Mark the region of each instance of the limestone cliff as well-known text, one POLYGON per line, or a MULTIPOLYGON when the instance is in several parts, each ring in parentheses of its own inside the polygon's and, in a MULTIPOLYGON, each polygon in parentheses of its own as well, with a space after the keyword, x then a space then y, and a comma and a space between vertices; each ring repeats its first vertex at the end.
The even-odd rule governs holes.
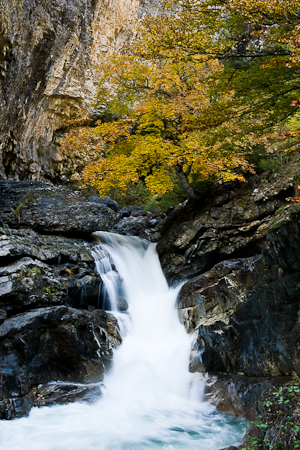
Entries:
MULTIPOLYGON (((108 52, 129 36, 135 18, 138 12, 139 0, 52 0, 0 0, 0 178, 25 178, 37 179, 46 172, 51 172, 51 161, 55 155, 55 147, 50 145, 55 132, 70 126, 74 126, 91 122, 95 115, 93 100, 95 91, 98 68, 108 52)), ((145 6, 141 5, 140 14, 145 6)), ((150 4, 149 0, 145 4, 150 4)))

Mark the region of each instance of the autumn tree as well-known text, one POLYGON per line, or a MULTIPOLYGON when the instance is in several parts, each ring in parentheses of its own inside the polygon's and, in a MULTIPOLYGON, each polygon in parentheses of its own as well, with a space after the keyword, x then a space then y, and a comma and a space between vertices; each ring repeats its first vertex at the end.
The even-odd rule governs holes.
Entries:
POLYGON ((226 91, 234 91, 236 106, 234 113, 236 119, 248 116, 250 122, 257 117, 261 118, 259 130, 266 134, 273 125, 282 126, 288 117, 296 116, 299 107, 300 67, 300 0, 184 0, 172 2, 165 0, 160 16, 149 16, 145 18, 139 31, 139 36, 135 44, 135 53, 143 57, 159 60, 166 59, 186 61, 217 59, 224 67, 218 74, 218 81, 215 94, 226 91))
POLYGON ((124 193, 128 184, 143 179, 152 193, 163 193, 173 188, 171 172, 175 171, 185 191, 192 197, 198 196, 190 184, 194 178, 219 180, 243 179, 243 173, 250 168, 247 157, 253 147, 259 145, 269 145, 288 118, 294 115, 298 108, 299 76, 299 43, 298 39, 299 1, 269 0, 265 1, 257 0, 183 0, 165 2, 160 15, 145 17, 140 24, 136 39, 120 54, 112 56, 102 68, 99 83, 97 106, 106 117, 119 119, 106 123, 100 123, 87 134, 98 142, 103 141, 101 152, 83 170, 84 181, 98 188, 102 195, 107 194, 111 186, 118 186, 124 193))

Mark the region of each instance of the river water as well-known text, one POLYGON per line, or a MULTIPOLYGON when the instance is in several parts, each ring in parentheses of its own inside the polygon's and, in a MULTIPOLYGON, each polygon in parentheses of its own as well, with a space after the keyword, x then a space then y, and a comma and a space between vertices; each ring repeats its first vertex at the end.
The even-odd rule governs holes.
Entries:
POLYGON ((103 395, 93 404, 81 403, 32 409, 30 417, 0 422, 0 449, 5 450, 105 450, 188 449, 217 450, 241 442, 245 431, 244 422, 233 417, 217 413, 215 408, 203 400, 204 383, 199 374, 191 374, 188 369, 192 336, 188 335, 179 320, 175 303, 179 289, 169 288, 161 268, 155 246, 135 238, 97 232, 97 236, 102 242, 94 254, 97 266, 105 283, 110 307, 118 319, 123 337, 123 343, 114 353, 113 367, 104 380, 103 395), (129 308, 127 313, 117 312, 117 300, 120 295, 126 298, 129 308), (103 259, 101 248, 106 250, 112 257, 103 259), (119 274, 112 270, 112 261, 119 274))

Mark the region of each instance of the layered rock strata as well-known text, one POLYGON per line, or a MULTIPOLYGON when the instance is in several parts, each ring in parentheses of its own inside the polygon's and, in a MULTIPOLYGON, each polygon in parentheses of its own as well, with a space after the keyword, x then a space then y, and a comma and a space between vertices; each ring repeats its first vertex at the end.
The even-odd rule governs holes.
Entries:
POLYGON ((262 189, 253 189, 253 180, 241 187, 229 183, 210 195, 204 195, 202 200, 195 203, 191 201, 183 208, 175 211, 168 216, 163 229, 163 235, 158 244, 157 248, 163 269, 170 283, 185 280, 205 272, 221 261, 241 257, 252 256, 261 253, 265 238, 271 226, 275 225, 276 215, 279 209, 283 209, 287 204, 285 198, 293 193, 293 188, 288 186, 283 190, 278 187, 267 193, 262 189))
MULTIPOLYGON (((109 198, 92 197, 86 198, 78 191, 73 191, 41 182, 27 182, 1 181, 0 186, 0 212, 1 216, 0 237, 0 385, 0 418, 9 419, 27 414, 33 405, 40 406, 79 400, 90 401, 101 394, 100 382, 105 371, 110 365, 113 348, 120 344, 121 338, 117 321, 114 316, 101 309, 105 298, 102 281, 95 269, 95 263, 92 254, 97 244, 89 234, 93 231, 114 230, 123 234, 144 234, 153 239, 158 233, 158 221, 151 213, 145 214, 142 207, 119 208, 118 204, 109 198)), ((128 307, 126 299, 120 297, 118 303, 120 311, 126 311, 128 307)), ((103 250, 103 257, 110 258, 103 250)))
MULTIPOLYGON (((211 269, 193 277, 182 287, 178 300, 179 315, 187 330, 195 335, 190 362, 190 370, 202 372, 207 379, 206 398, 220 410, 256 421, 258 416, 264 417, 261 428, 253 428, 250 434, 256 439, 268 439, 276 447, 281 439, 287 449, 293 449, 293 441, 298 438, 297 430, 291 426, 299 420, 298 402, 289 400, 290 385, 299 392, 297 375, 300 371, 300 324, 299 319, 300 303, 299 298, 300 276, 300 212, 287 212, 298 209, 291 206, 283 206, 284 215, 273 216, 269 222, 271 226, 259 245, 252 248, 253 252, 260 251, 252 256, 241 258, 226 259, 214 265, 211 269), (281 402, 278 388, 287 394, 281 402)), ((245 247, 246 255, 249 250, 245 247)))
POLYGON ((250 258, 224 261, 216 265, 209 271, 192 279, 183 286, 179 295, 178 303, 181 318, 190 332, 196 329, 197 335, 192 354, 191 369, 214 373, 236 373, 252 377, 286 376, 300 372, 300 358, 299 353, 300 331, 299 313, 300 309, 299 295, 300 277, 300 213, 293 214, 289 222, 283 225, 279 229, 268 234, 261 254, 250 258))
MULTIPOLYGON (((12 230, 6 226, 0 229, 0 379, 1 383, 0 398, 0 418, 8 418, 18 417, 28 413, 32 405, 38 406, 82 399, 91 400, 94 395, 99 395, 99 385, 91 386, 82 386, 77 383, 99 382, 103 377, 104 371, 109 367, 112 354, 112 348, 119 345, 121 341, 117 320, 111 315, 102 310, 102 280, 95 270, 95 264, 91 253, 95 244, 60 236, 42 235, 27 229, 12 230), (68 382, 69 384, 46 384, 56 380, 68 382)), ((110 256, 103 252, 104 257, 110 256)))
POLYGON ((51 233, 90 238, 90 234, 95 231, 111 231, 121 234, 138 236, 156 243, 160 238, 163 225, 166 216, 144 211, 143 207, 132 207, 119 209, 119 205, 108 197, 102 198, 97 196, 85 197, 81 192, 55 186, 50 183, 32 181, 17 182, 12 181, 0 181, 0 223, 7 225, 12 228, 29 228, 44 234, 51 233))
POLYGON ((189 333, 195 333, 190 362, 190 370, 202 372, 206 379, 206 398, 220 410, 255 421, 261 416, 262 427, 253 427, 250 433, 255 440, 268 440, 275 448, 283 442, 286 449, 293 449, 294 442, 300 435, 293 425, 299 421, 298 396, 290 400, 291 385, 299 393, 300 353, 299 291, 300 281, 300 205, 287 203, 285 198, 293 195, 293 185, 262 181, 261 177, 256 177, 241 189, 229 184, 216 189, 214 195, 204 197, 198 204, 189 202, 184 208, 173 212, 166 219, 158 249, 165 273, 170 281, 188 280, 181 289, 178 299, 179 315, 189 333))

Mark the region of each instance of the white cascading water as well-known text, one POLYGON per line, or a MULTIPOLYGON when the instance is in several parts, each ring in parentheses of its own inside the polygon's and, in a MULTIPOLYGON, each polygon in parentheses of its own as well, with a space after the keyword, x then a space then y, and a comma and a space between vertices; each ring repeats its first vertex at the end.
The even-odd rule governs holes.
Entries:
POLYGON ((111 302, 113 312, 118 319, 123 335, 123 343, 114 353, 113 369, 105 376, 103 394, 94 404, 80 403, 32 409, 30 417, 0 422, 0 449, 5 450, 105 450, 188 449, 216 450, 241 442, 244 434, 244 424, 241 420, 217 413, 211 405, 203 401, 203 383, 198 374, 191 374, 188 369, 192 337, 188 335, 179 320, 176 305, 178 289, 170 289, 162 272, 154 244, 149 245, 139 239, 98 232, 97 236, 103 243, 99 246, 109 253, 120 276, 113 272, 108 258, 99 260, 97 255, 103 255, 103 251, 95 251, 94 256, 111 302), (120 293, 125 297, 129 305, 128 313, 117 312, 117 300, 120 293))

